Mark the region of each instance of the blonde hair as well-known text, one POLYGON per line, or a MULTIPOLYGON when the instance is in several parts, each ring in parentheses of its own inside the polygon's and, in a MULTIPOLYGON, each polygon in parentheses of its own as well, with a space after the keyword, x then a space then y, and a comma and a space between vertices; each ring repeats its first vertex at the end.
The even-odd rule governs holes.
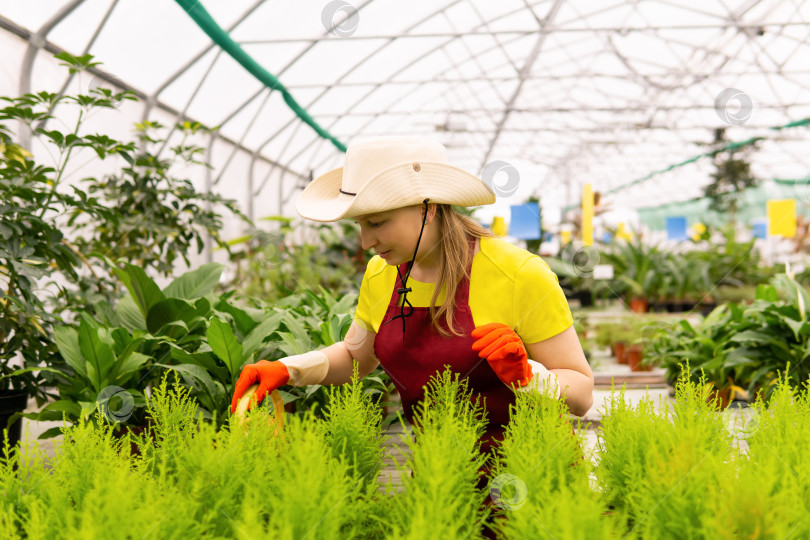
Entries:
POLYGON ((438 222, 440 240, 439 245, 441 252, 441 262, 438 273, 434 292, 429 307, 432 326, 444 337, 452 335, 459 337, 464 335, 454 326, 455 301, 455 294, 462 280, 469 277, 467 267, 473 256, 469 244, 469 239, 495 236, 493 233, 468 217, 460 214, 451 206, 446 204, 437 204, 436 215, 438 222), (436 303, 440 292, 446 285, 446 296, 444 302, 437 308, 436 303))

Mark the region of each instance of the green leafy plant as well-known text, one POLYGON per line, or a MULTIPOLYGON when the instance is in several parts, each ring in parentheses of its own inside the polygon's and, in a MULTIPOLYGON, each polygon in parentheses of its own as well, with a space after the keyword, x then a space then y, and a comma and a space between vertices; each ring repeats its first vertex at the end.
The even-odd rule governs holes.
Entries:
POLYGON ((500 447, 495 479, 490 485, 490 493, 503 515, 496 521, 500 533, 505 538, 612 538, 616 532, 613 523, 603 518, 607 508, 601 497, 591 489, 589 482, 589 462, 584 458, 581 430, 569 420, 565 404, 561 401, 550 399, 535 393, 518 393, 504 440, 500 447))
MULTIPOLYGON (((4 105, 0 112, 0 308, 0 388, 20 389, 35 397, 39 406, 54 395, 47 388, 58 384, 49 366, 65 365, 53 338, 55 328, 80 318, 78 312, 109 314, 111 302, 119 295, 120 284, 105 271, 104 256, 123 259, 140 267, 167 275, 178 258, 186 260, 193 247, 201 250, 204 237, 210 233, 216 242, 224 246, 217 233, 221 226, 221 208, 241 217, 235 205, 226 199, 196 191, 189 180, 177 177, 174 166, 200 165, 196 157, 201 152, 186 139, 203 128, 195 123, 178 126, 184 137, 180 144, 169 149, 170 158, 159 158, 156 154, 166 141, 154 132, 156 124, 141 125, 138 132, 138 145, 89 131, 85 122, 92 114, 111 110, 134 97, 133 93, 98 87, 73 96, 40 91, 13 98, 0 98, 4 105), (102 178, 89 178, 67 186, 68 171, 76 169, 76 161, 90 156, 92 161, 104 161, 113 172, 102 178), (6 122, 18 123, 42 144, 54 162, 50 165, 42 164, 17 142, 6 122), (48 122, 56 124, 55 111, 68 108, 73 115, 66 130, 48 128, 48 122)), ((65 52, 56 56, 71 73, 81 77, 89 67, 97 65, 89 54, 77 58, 65 52)))
POLYGON ((377 402, 373 401, 369 393, 365 392, 358 378, 358 368, 356 363, 352 383, 334 387, 327 391, 327 402, 324 412, 324 436, 334 455, 348 465, 352 475, 356 477, 366 489, 373 485, 376 490, 376 480, 383 466, 384 449, 382 445, 383 439, 381 432, 382 411, 377 402))
POLYGON ((480 403, 473 402, 465 380, 453 375, 449 369, 433 378, 426 388, 425 400, 418 407, 412 437, 405 438, 412 452, 401 472, 405 491, 394 500, 388 520, 392 529, 390 537, 433 538, 463 538, 478 534, 485 514, 480 507, 486 495, 476 488, 485 458, 479 451, 479 438, 484 434, 484 409, 480 403))
POLYGON ((249 234, 229 243, 242 248, 233 250, 232 261, 236 263, 236 270, 232 284, 240 295, 258 299, 270 303, 276 302, 285 297, 308 290, 327 289, 340 296, 356 292, 371 254, 361 248, 357 223, 347 221, 331 224, 320 223, 313 225, 279 216, 272 216, 264 219, 278 224, 278 230, 271 232, 253 229, 249 234), (303 243, 299 240, 303 233, 315 237, 312 242, 303 243))
POLYGON ((702 520, 710 516, 711 506, 707 502, 707 489, 711 495, 719 490, 725 462, 731 455, 731 444, 721 416, 716 414, 716 403, 707 401, 703 381, 691 382, 686 372, 676 385, 676 400, 672 407, 661 406, 659 411, 648 397, 635 406, 628 405, 622 392, 612 395, 607 404, 598 443, 601 457, 596 474, 604 488, 610 502, 630 531, 641 537, 677 538, 701 536, 702 520))
POLYGON ((653 351, 668 370, 668 378, 674 381, 681 362, 689 359, 694 381, 703 371, 708 382, 719 390, 730 389, 736 392, 745 389, 750 396, 761 391, 769 398, 777 379, 777 373, 789 364, 794 366, 795 380, 805 380, 810 374, 806 360, 810 356, 808 310, 810 294, 789 275, 779 274, 769 284, 757 287, 756 298, 750 305, 724 304, 712 311, 700 324, 694 325, 684 320, 669 328, 656 334, 653 351))

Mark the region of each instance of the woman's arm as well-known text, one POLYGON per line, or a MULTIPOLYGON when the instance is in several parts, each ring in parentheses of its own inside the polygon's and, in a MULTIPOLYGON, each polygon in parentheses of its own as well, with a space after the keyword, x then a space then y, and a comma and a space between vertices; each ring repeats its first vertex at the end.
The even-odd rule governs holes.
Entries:
POLYGON ((353 374, 353 361, 357 362, 359 366, 359 375, 361 379, 373 371, 379 363, 374 354, 374 340, 376 336, 375 332, 366 330, 355 322, 353 322, 343 341, 334 344, 320 351, 327 356, 329 363, 329 368, 326 376, 321 383, 335 385, 344 384, 350 381, 353 374))
POLYGON ((542 364, 557 376, 561 392, 571 413, 578 416, 583 416, 593 406, 593 392, 594 380, 592 371, 585 357, 573 325, 558 335, 542 341, 525 345, 530 358, 542 364))

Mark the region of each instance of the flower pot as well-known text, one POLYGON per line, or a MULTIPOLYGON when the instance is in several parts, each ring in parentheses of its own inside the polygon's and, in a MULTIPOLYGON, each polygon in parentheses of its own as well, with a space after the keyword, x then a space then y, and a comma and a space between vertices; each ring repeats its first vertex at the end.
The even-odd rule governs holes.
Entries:
POLYGON ((619 364, 627 364, 626 355, 625 356, 626 342, 615 342, 613 345, 613 352, 616 359, 619 364))
POLYGON ((641 345, 632 345, 626 349, 627 364, 629 364, 631 371, 650 371, 652 366, 642 365, 643 353, 643 349, 641 345))
POLYGON ((11 426, 7 428, 8 421, 13 414, 24 411, 28 402, 28 393, 16 390, 0 390, 0 427, 3 433, 3 439, 7 434, 9 441, 9 445, 12 447, 18 444, 21 438, 22 424, 22 418, 15 421, 11 426))
POLYGON ((680 312, 689 312, 693 310, 694 308, 694 303, 690 301, 681 301, 676 304, 677 306, 677 311, 680 312))
POLYGON ((584 308, 587 307, 592 307, 594 304, 592 292, 589 290, 585 290, 576 292, 576 297, 580 302, 580 306, 584 308))
POLYGON ((635 313, 646 313, 648 310, 648 299, 639 297, 635 297, 630 300, 630 309, 635 313))
POLYGON ((703 303, 705 304, 701 304, 700 309, 701 313, 704 317, 709 315, 717 306, 717 304, 715 303, 703 303))
POLYGON ((724 410, 728 407, 731 402, 730 396, 731 388, 724 388, 719 390, 715 389, 711 390, 707 397, 707 401, 711 403, 719 400, 719 409, 724 410))

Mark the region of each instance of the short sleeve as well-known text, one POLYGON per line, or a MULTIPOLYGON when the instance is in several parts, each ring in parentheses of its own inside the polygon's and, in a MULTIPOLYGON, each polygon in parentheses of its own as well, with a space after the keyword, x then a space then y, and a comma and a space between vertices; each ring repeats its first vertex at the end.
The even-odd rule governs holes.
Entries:
POLYGON ((521 266, 514 281, 513 312, 516 332, 525 343, 535 343, 555 336, 567 329, 574 323, 567 300, 559 284, 557 276, 552 272, 547 263, 538 256, 528 258, 521 266))
POLYGON ((368 267, 361 282, 357 308, 354 317, 354 321, 366 331, 373 331, 370 300, 372 295, 370 291, 369 278, 370 272, 368 267))

